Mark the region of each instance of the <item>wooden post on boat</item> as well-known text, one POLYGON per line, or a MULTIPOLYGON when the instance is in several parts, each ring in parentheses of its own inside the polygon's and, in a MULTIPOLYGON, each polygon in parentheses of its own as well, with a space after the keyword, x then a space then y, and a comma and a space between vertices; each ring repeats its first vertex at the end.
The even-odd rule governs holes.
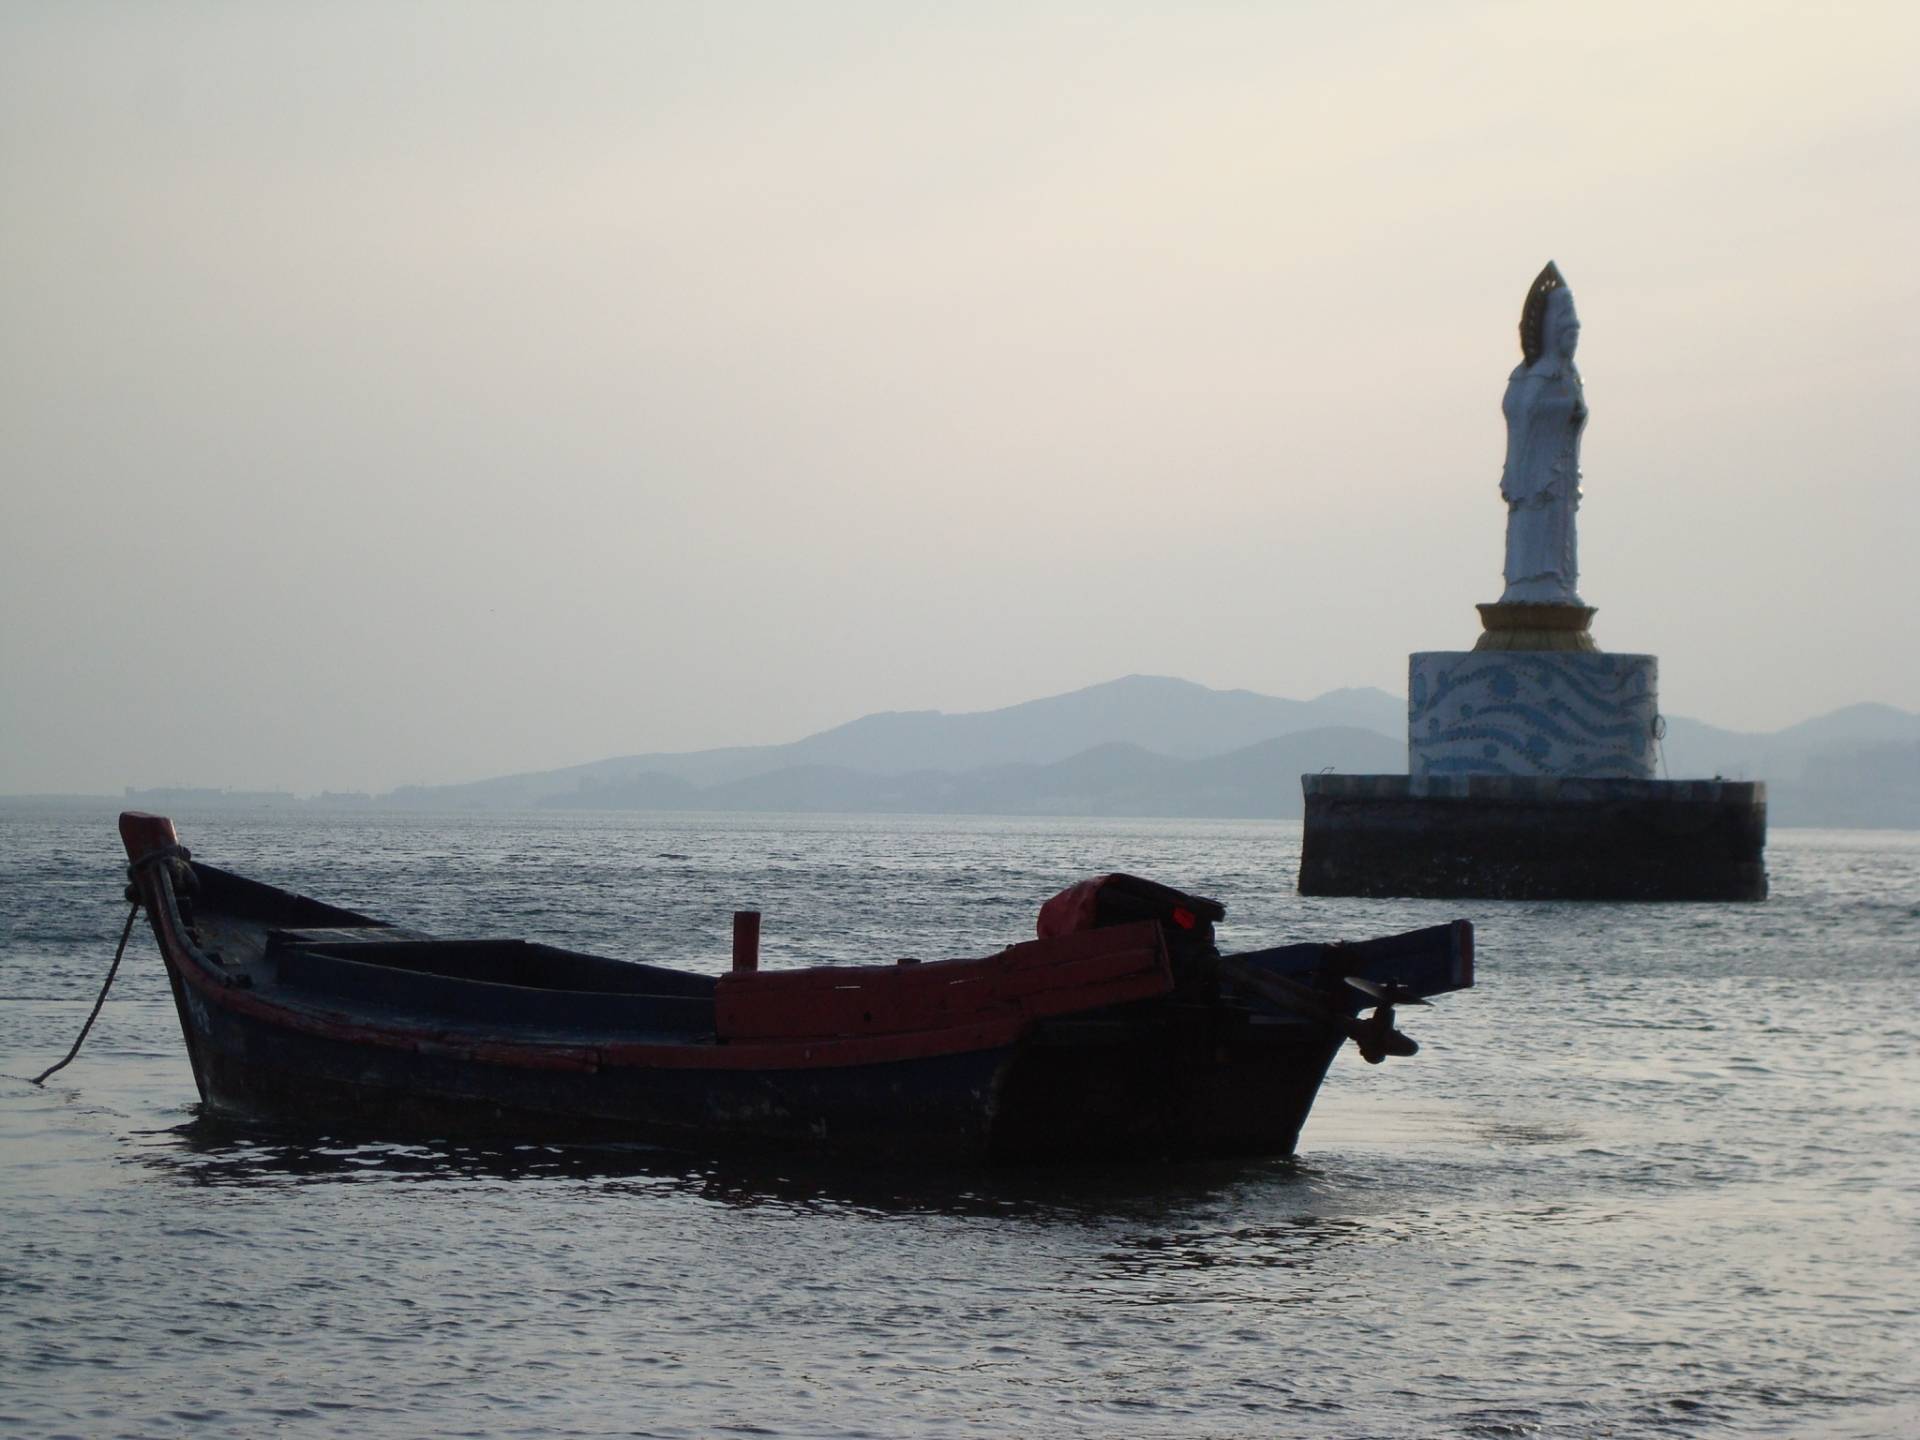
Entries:
POLYGON ((735 973, 758 971, 761 913, 754 910, 734 911, 733 922, 732 967, 735 973))

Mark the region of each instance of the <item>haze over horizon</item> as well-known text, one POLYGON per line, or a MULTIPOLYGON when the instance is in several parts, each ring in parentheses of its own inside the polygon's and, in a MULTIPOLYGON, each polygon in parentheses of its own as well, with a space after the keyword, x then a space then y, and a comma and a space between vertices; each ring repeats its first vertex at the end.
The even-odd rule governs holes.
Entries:
POLYGON ((1735 730, 1768 731, 1859 701, 1920 710, 1911 552, 1920 533, 1915 334, 1920 15, 1909 7, 1674 6, 1632 2, 1590 14, 1502 5, 887 7, 73 6, 21 3, 0 14, 0 674, 0 794, 168 784, 383 791, 645 752, 782 742, 880 710, 985 711, 1140 672, 1298 699, 1353 685, 1403 693, 1408 651, 1468 647, 1500 581, 1500 404, 1525 285, 1552 256, 1578 296, 1588 402, 1580 583, 1603 648, 1660 655, 1662 710, 1735 730))

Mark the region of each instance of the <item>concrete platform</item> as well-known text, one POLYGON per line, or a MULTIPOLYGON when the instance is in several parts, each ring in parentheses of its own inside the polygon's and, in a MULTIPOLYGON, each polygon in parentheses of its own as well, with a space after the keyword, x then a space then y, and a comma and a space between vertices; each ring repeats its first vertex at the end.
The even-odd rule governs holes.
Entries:
POLYGON ((1765 899, 1766 792, 1764 782, 1678 781, 1479 775, 1322 775, 1302 776, 1306 811, 1298 888, 1301 894, 1335 896, 1530 899, 1750 901, 1765 899))

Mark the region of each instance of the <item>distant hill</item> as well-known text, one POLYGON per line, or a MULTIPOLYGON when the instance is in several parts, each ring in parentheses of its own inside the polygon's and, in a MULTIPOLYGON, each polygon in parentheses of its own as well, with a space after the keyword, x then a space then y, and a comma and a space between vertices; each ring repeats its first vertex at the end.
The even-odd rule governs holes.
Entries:
POLYGON ((1855 704, 1772 733, 1741 733, 1677 717, 1670 719, 1663 747, 1671 776, 1718 775, 1734 779, 1764 779, 1773 784, 1802 778, 1819 757, 1861 748, 1920 744, 1920 716, 1884 704, 1855 704))
POLYGON ((887 775, 844 766, 805 764, 697 790, 667 775, 584 784, 541 802, 544 808, 671 808, 693 810, 1286 818, 1302 813, 1300 774, 1326 768, 1365 772, 1404 767, 1404 743, 1358 727, 1325 727, 1273 739, 1204 760, 1182 760, 1123 742, 1107 742, 1050 764, 1018 763, 959 771, 923 770, 887 775), (627 798, 637 790, 674 797, 665 805, 633 805, 627 798))
MULTIPOLYGON (((1314 772, 1405 773, 1405 700, 1376 689, 1343 689, 1306 702, 1207 687, 1174 678, 1135 676, 997 710, 957 714, 929 711, 876 713, 783 745, 635 755, 457 785, 403 788, 385 796, 268 797, 273 803, 445 809, 599 809, 1289 817, 1301 814, 1300 775, 1314 772)), ((1666 775, 1673 778, 1720 776, 1766 780, 1772 824, 1920 828, 1920 716, 1880 704, 1858 704, 1768 734, 1741 733, 1671 716, 1663 746, 1666 775)), ((206 792, 128 792, 135 804, 262 804, 262 797, 206 792)))
POLYGON ((1669 774, 1675 777, 1720 775, 1732 779, 1766 780, 1770 824, 1783 826, 1920 828, 1920 716, 1884 704, 1856 704, 1772 733, 1741 733, 1678 718, 1671 719, 1663 745, 1669 774))
MULTIPOLYGON (((675 779, 696 787, 725 787, 791 770, 814 768, 901 778, 930 770, 951 775, 999 766, 1056 764, 1101 746, 1124 745, 1177 761, 1215 757, 1283 736, 1331 729, 1369 729, 1399 747, 1390 769, 1404 769, 1405 701, 1378 689, 1342 689, 1305 702, 1240 691, 1220 691, 1169 677, 1132 676, 1069 693, 982 713, 880 712, 784 745, 620 757, 573 767, 450 786, 402 788, 386 798, 390 803, 427 808, 520 808, 574 802, 588 792, 609 798, 628 784, 656 789, 675 779)), ((1332 755, 1308 768, 1341 764, 1332 755)))
POLYGON ((950 715, 939 712, 882 712, 818 734, 787 748, 809 762, 845 764, 880 773, 897 773, 925 767, 960 770, 1000 764, 1047 764, 1076 755, 1096 744, 1126 744, 1180 759, 1199 759, 1308 729, 1353 726, 1394 734, 1405 731, 1405 701, 1376 689, 1344 689, 1307 701, 1281 699, 1243 690, 1219 691, 1176 678, 1135 676, 989 712, 950 715))
POLYGON ((1920 828, 1920 741, 1836 745, 1808 756, 1802 771, 1792 779, 1768 782, 1769 818, 1774 824, 1856 828, 1920 828))

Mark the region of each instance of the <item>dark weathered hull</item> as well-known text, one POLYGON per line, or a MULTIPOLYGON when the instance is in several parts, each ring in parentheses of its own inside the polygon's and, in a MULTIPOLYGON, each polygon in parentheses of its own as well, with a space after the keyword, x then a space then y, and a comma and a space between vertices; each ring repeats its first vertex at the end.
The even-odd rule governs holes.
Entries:
POLYGON ((545 1071, 479 1062, 461 1054, 374 1052, 354 1041, 306 1035, 189 999, 181 1016, 203 1102, 222 1114, 339 1133, 448 1137, 529 1137, 614 1140, 700 1148, 787 1146, 932 1158, 1005 1158, 1290 1154, 1343 1036, 1303 1024, 1222 1049, 1166 1043, 1164 1034, 1094 1042, 1035 1040, 956 1054, 828 1069, 745 1071, 628 1068, 596 1071, 545 1071))
POLYGON ((1005 1048, 839 1070, 757 1072, 668 1069, 545 1070, 476 1060, 453 1049, 437 1054, 372 1048, 348 1039, 304 1034, 216 1007, 189 1003, 185 1017, 195 1074, 205 1104, 223 1114, 337 1133, 419 1137, 587 1139, 701 1148, 798 1144, 910 1154, 985 1155, 992 1095, 1009 1056, 1005 1048))
POLYGON ((788 1146, 913 1157, 991 1159, 1083 1156, 1291 1154, 1323 1078, 1344 1037, 1320 1026, 1284 1021, 1220 1038, 1207 1013, 1091 1021, 1046 1028, 1010 1044, 946 1055, 831 1068, 744 1070, 665 1068, 546 1069, 490 1063, 454 1047, 405 1050, 370 1047, 354 1037, 309 1035, 204 999, 176 972, 182 1024, 202 1100, 223 1114, 348 1134, 599 1139, 703 1148, 788 1146))
MULTIPOLYGON (((1299 946, 1236 958, 1306 996, 1297 1007, 1234 996, 1170 963, 1156 927, 1143 923, 1012 947, 995 958, 914 967, 838 967, 716 979, 502 942, 433 941, 166 854, 170 842, 136 826, 128 840, 203 1102, 218 1113, 327 1132, 444 1138, 601 1139, 703 1149, 777 1148, 947 1162, 1005 1159, 1291 1154, 1325 1073, 1362 1002, 1325 963, 1331 947, 1299 946), (577 988, 532 987, 525 969, 577 988)), ((1342 962, 1397 983, 1409 976, 1435 990, 1471 982, 1465 925, 1377 943, 1369 958, 1342 962)))
POLYGON ((1323 1026, 1296 1020, 1243 1028, 1239 1035, 1216 1036, 1216 1017, 1203 1014, 1176 1018, 1128 1042, 1112 1047, 1084 1043, 1032 1043, 1016 1055, 993 1126, 995 1154, 1033 1158, 1067 1150, 1090 1154, 1192 1156, 1291 1155, 1324 1078, 1346 1037, 1323 1026))

